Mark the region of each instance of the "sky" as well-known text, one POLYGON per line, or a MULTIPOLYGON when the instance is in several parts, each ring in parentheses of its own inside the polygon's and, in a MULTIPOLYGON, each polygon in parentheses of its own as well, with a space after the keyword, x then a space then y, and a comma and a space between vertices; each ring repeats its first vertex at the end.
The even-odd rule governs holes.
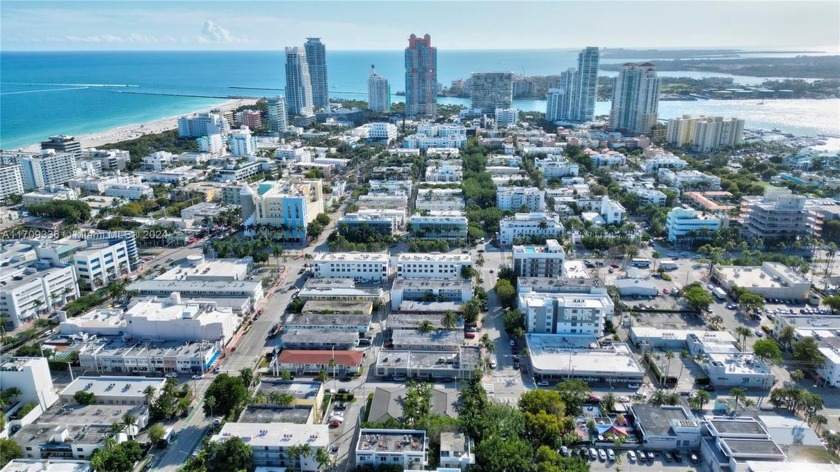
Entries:
POLYGON ((0 11, 0 51, 87 50, 276 50, 303 43, 306 37, 320 37, 331 50, 395 50, 405 48, 409 34, 431 34, 434 45, 442 49, 570 49, 593 45, 602 47, 689 48, 815 49, 831 52, 840 50, 840 2, 834 1, 616 1, 389 1, 246 1, 242 0, 164 1, 77 1, 1 0, 0 11))

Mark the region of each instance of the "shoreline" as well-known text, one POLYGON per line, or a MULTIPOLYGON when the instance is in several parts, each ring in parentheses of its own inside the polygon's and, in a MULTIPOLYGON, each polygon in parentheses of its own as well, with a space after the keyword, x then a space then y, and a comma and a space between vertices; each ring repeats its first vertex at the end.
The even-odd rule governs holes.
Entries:
MULTIPOLYGON (((177 120, 182 116, 208 112, 214 109, 219 109, 223 111, 234 110, 239 107, 253 105, 258 101, 255 99, 231 99, 209 107, 151 121, 120 126, 103 131, 73 136, 80 142, 83 149, 106 145, 134 139, 147 135, 159 133, 177 128, 177 120)), ((40 142, 16 148, 26 152, 32 152, 40 150, 40 142)))

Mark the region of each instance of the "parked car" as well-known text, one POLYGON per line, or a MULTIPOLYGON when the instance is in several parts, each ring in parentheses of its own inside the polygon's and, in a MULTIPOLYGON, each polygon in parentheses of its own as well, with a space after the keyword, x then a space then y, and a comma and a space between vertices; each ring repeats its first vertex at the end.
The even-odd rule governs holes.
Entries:
POLYGON ((652 462, 655 461, 655 457, 656 455, 654 452, 650 451, 646 454, 648 461, 652 462))
POLYGON ((341 394, 349 394, 350 392, 350 390, 346 388, 340 388, 339 390, 338 388, 338 393, 341 394))
POLYGON ((597 451, 599 460, 602 461, 606 461, 607 459, 607 455, 605 450, 603 449, 598 449, 597 451))
POLYGON ((627 457, 629 461, 634 462, 632 461, 636 461, 636 455, 634 451, 628 451, 627 453, 627 457))
POLYGON ((665 462, 669 462, 669 463, 673 461, 673 457, 671 453, 672 452, 666 451, 663 452, 663 457, 665 461, 665 462))
POLYGON ((699 462, 699 458, 696 453, 691 453, 689 456, 689 458, 690 462, 695 464, 699 462))
POLYGON ((644 462, 646 459, 646 455, 644 451, 638 450, 636 453, 638 460, 638 462, 644 462))
POLYGON ((170 372, 165 375, 166 378, 176 378, 178 377, 178 373, 176 372, 170 372))
POLYGON ((337 443, 333 443, 330 447, 330 451, 334 453, 338 452, 340 447, 341 446, 337 443))
POLYGON ((335 405, 334 410, 343 411, 341 410, 346 410, 346 403, 342 402, 340 402, 335 405))
POLYGON ((550 385, 548 381, 546 380, 542 380, 536 383, 538 384, 536 385, 541 386, 548 386, 550 385))
POLYGON ((476 333, 474 332, 466 332, 465 334, 465 338, 469 339, 473 339, 476 337, 476 333))
POLYGON ((562 446, 560 450, 560 454, 564 456, 567 456, 568 454, 568 447, 566 446, 562 446))
POLYGON ((511 339, 509 341, 510 346, 515 346, 515 340, 511 339))
POLYGON ((596 460, 598 457, 598 453, 595 448, 590 448, 589 451, 589 456, 590 460, 596 460))
POLYGON ((194 380, 199 380, 203 378, 203 374, 196 374, 192 376, 193 381, 194 380))
POLYGON ((606 452, 608 460, 612 462, 615 461, 615 454, 613 450, 614 449, 608 449, 606 452))
POLYGON ((683 461, 683 457, 681 452, 677 450, 675 450, 674 452, 673 450, 673 455, 676 462, 680 463, 683 461))

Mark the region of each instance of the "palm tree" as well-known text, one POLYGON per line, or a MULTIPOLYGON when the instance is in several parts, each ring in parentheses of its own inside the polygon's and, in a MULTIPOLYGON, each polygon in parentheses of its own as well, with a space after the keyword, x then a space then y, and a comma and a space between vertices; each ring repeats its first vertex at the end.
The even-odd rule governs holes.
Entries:
POLYGON ((123 423, 114 422, 110 425, 109 430, 109 431, 113 437, 120 433, 125 429, 125 424, 123 423))
POLYGON ((710 402, 711 395, 708 391, 700 389, 695 394, 693 398, 694 402, 698 409, 702 410, 706 403, 710 402))
POLYGON ((752 336, 752 331, 748 328, 744 326, 738 326, 735 330, 736 335, 738 339, 742 339, 741 346, 741 350, 744 351, 746 350, 746 339, 752 336))
POLYGON ((122 418, 123 424, 127 433, 130 439, 132 436, 132 429, 137 421, 137 417, 130 413, 125 413, 122 418))
MULTIPOLYGON (((665 356, 668 361, 668 362, 665 379, 664 384, 667 384, 670 374, 671 361, 674 357, 674 353, 670 350, 665 352, 665 356)), ((675 386, 673 387, 676 387, 676 383, 675 386)))
POLYGON ((657 251, 653 251, 652 253, 652 257, 654 261, 654 266, 653 271, 656 272, 656 270, 658 263, 659 258, 660 260, 661 254, 657 251))
POLYGON ((662 405, 666 403, 666 394, 664 390, 658 390, 654 391, 650 399, 650 403, 657 406, 662 405))
POLYGON ((151 405, 153 399, 156 393, 156 392, 155 388, 151 386, 147 386, 144 390, 143 394, 144 393, 147 405, 151 405))
POLYGON ((819 432, 823 426, 827 424, 828 422, 828 418, 823 415, 819 414, 816 414, 812 419, 812 420, 816 427, 817 432, 819 432))
POLYGON ((419 324, 418 328, 420 332, 426 333, 430 332, 434 330, 434 326, 431 321, 427 320, 424 320, 419 324))
POLYGON ((444 315, 441 321, 442 326, 448 330, 452 330, 456 328, 458 324, 458 317, 455 313, 451 311, 447 311, 444 315))
POLYGON ((737 410, 739 406, 747 400, 746 394, 745 390, 739 387, 733 387, 729 392, 730 396, 734 399, 736 403, 735 408, 737 410))
POLYGON ((319 466, 319 469, 324 469, 330 462, 330 456, 322 447, 316 450, 315 459, 319 466))

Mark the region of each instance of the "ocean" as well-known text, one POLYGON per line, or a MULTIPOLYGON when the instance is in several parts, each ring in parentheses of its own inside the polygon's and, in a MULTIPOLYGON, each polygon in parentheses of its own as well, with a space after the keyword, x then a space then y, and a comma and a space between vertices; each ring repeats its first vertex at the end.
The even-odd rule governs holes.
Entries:
MULTIPOLYGON (((230 95, 265 96, 281 94, 284 83, 284 56, 281 51, 200 52, 0 52, 0 149, 11 149, 35 143, 52 134, 84 134, 180 114, 222 103, 230 95)), ((748 128, 774 128, 800 135, 840 135, 840 99, 767 101, 762 105, 756 101, 664 101, 660 103, 660 117, 664 119, 690 113, 745 117, 748 128)), ((438 51, 438 80, 445 85, 456 79, 467 79, 472 72, 507 70, 528 75, 555 75, 576 64, 578 50, 438 51)), ((403 51, 331 51, 327 52, 331 97, 366 100, 366 83, 371 65, 375 65, 378 73, 390 79, 393 92, 404 89, 403 51)), ((544 100, 516 100, 514 105, 519 109, 545 111, 544 100)), ((763 78, 728 75, 742 85, 761 84, 763 78)), ((723 74, 688 72, 662 72, 670 76, 728 76, 723 74)), ((468 104, 468 99, 440 98, 440 103, 468 104)), ((598 102, 595 113, 603 114, 609 111, 609 102, 598 102)), ((602 75, 614 75, 614 72, 601 71, 602 75)))

